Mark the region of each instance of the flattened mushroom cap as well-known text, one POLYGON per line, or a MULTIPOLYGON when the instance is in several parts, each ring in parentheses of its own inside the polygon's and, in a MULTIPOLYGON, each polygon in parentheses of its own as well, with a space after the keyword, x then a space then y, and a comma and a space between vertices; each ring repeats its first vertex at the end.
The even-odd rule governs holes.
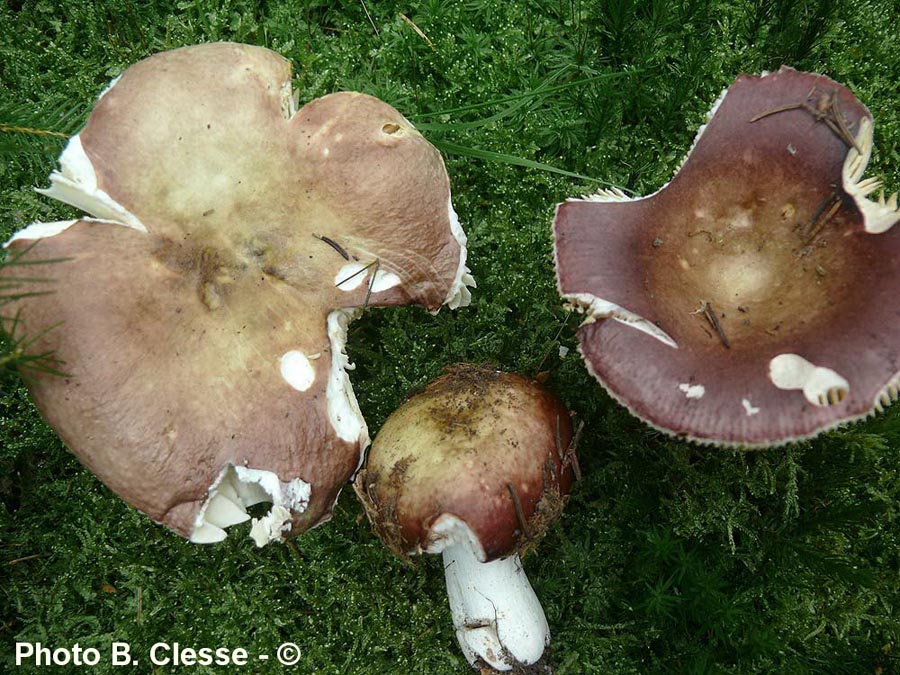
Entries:
POLYGON ((558 399, 533 380, 484 366, 458 363, 391 414, 378 433, 354 485, 379 536, 399 556, 441 551, 444 538, 463 535, 453 525, 464 523, 478 541, 473 543, 482 563, 519 552, 541 536, 551 522, 559 515, 572 481, 572 427, 570 417, 558 399))
POLYGON ((221 522, 244 519, 226 504, 205 522, 204 513, 217 494, 241 507, 267 498, 277 504, 257 543, 309 528, 327 518, 339 491, 358 466, 368 434, 345 372, 344 343, 348 321, 365 305, 419 304, 431 309, 466 299, 465 239, 450 205, 449 181, 439 153, 393 108, 369 95, 333 93, 294 112, 288 61, 265 49, 220 42, 161 53, 129 68, 102 96, 83 131, 69 142, 48 194, 103 218, 29 227, 11 240, 9 249, 24 260, 67 259, 45 267, 51 292, 22 301, 20 330, 30 335, 60 321, 35 348, 54 351, 68 377, 36 376, 29 384, 36 404, 70 449, 115 492, 156 520, 197 541, 222 539, 221 522))
POLYGON ((872 116, 848 89, 827 78, 786 68, 762 77, 740 76, 715 106, 682 167, 669 184, 649 197, 632 199, 614 191, 559 204, 554 222, 558 281, 562 296, 588 314, 579 332, 580 348, 590 371, 612 395, 638 417, 667 432, 701 442, 745 446, 763 446, 807 437, 878 410, 895 395, 900 363, 900 347, 895 330, 897 286, 900 282, 900 233, 889 228, 900 219, 895 196, 875 203, 866 197, 879 186, 878 180, 860 180, 872 149, 872 116))

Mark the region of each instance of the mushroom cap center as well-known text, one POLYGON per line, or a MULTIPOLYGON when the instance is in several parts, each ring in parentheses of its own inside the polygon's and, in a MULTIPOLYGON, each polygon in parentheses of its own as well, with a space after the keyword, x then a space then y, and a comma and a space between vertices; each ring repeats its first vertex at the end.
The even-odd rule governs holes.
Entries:
POLYGON ((714 345, 726 339, 730 348, 759 350, 760 345, 776 346, 796 332, 827 326, 859 265, 867 265, 859 211, 842 190, 795 177, 791 180, 775 167, 765 175, 765 164, 746 159, 709 168, 716 178, 706 182, 705 188, 691 195, 680 189, 683 181, 675 180, 669 189, 652 198, 660 213, 667 213, 666 221, 648 229, 644 246, 648 288, 659 311, 661 328, 680 326, 679 334, 701 344, 710 339, 714 345))

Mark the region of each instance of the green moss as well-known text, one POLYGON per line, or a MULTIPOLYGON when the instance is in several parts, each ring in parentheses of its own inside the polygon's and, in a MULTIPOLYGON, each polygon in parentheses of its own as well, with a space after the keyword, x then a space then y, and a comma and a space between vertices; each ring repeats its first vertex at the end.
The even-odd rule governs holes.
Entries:
MULTIPOLYGON (((454 2, 195 1, 146 3, 129 0, 8 1, 0 9, 0 113, 32 111, 51 128, 66 122, 66 111, 87 111, 110 78, 154 51, 196 42, 229 39, 268 46, 292 60, 303 101, 336 89, 355 89, 382 96, 443 143, 539 162, 597 180, 588 181, 455 152, 446 155, 457 210, 470 238, 471 266, 479 285, 470 308, 431 316, 415 308, 370 311, 351 328, 349 350, 358 367, 352 376, 362 409, 375 432, 409 389, 435 377, 447 363, 489 361, 528 374, 549 371, 548 383, 586 423, 581 453, 584 475, 563 518, 526 564, 553 628, 552 657, 561 673, 872 673, 897 671, 900 638, 900 414, 895 410, 867 423, 789 448, 748 454, 693 448, 654 433, 614 404, 586 372, 573 348, 577 317, 567 316, 556 295, 549 226, 555 202, 609 184, 647 194, 670 178, 711 103, 736 74, 788 65, 822 72, 850 85, 876 116, 876 147, 870 171, 900 188, 900 32, 900 10, 893 0, 738 1, 454 2), (521 99, 449 113, 442 112, 529 93, 521 99), (544 87, 582 79, 589 82, 544 94, 544 87), (400 16, 401 11, 428 36, 429 44, 400 16)), ((5 380, 0 405, 0 662, 9 668, 15 640, 106 648, 113 641, 129 642, 138 654, 160 641, 273 654, 281 641, 297 642, 304 654, 293 672, 450 674, 468 671, 455 643, 438 560, 400 564, 372 536, 351 491, 344 491, 332 522, 287 545, 257 550, 238 532, 218 547, 190 546, 122 503, 74 460, 34 411, 17 379, 5 380)), ((33 221, 67 218, 75 212, 31 192, 46 182, 60 141, 4 152, 0 166, 0 236, 33 221)), ((272 661, 234 672, 281 672, 272 661)))

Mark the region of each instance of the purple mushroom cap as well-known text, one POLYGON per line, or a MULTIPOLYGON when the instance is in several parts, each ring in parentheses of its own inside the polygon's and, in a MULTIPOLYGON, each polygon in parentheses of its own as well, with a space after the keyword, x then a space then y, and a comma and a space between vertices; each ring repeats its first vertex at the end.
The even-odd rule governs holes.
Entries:
POLYGON ((861 180, 872 149, 872 116, 847 88, 823 76, 786 69, 759 77, 740 76, 713 108, 692 149, 672 181, 649 197, 631 198, 616 190, 558 205, 554 224, 557 273, 561 296, 588 316, 578 332, 581 352, 589 370, 615 399, 652 426, 674 435, 708 444, 759 447, 805 438, 877 411, 896 396, 900 362, 900 339, 895 324, 900 310, 900 231, 890 229, 900 218, 895 195, 875 201, 866 198, 881 185, 876 179, 861 180))

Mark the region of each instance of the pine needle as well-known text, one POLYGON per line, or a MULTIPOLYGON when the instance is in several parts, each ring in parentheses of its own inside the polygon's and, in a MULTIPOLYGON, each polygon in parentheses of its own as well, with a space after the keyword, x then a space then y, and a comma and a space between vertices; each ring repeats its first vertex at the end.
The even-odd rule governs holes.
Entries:
POLYGON ((73 106, 69 100, 58 103, 36 106, 30 103, 18 102, 0 102, 0 153, 8 154, 55 153, 59 151, 61 143, 75 133, 81 125, 85 116, 84 106, 73 106))
MULTIPOLYGON (((40 339, 59 326, 61 322, 53 324, 31 335, 18 335, 21 324, 21 307, 13 316, 0 315, 0 378, 16 371, 25 376, 27 370, 62 376, 66 375, 59 367, 63 363, 48 351, 33 351, 32 349, 40 339)), ((45 295, 54 292, 50 289, 34 289, 35 284, 52 283, 52 279, 40 277, 12 276, 2 276, 0 280, 0 308, 23 299, 45 295)), ((40 241, 37 240, 26 248, 9 254, 6 260, 0 260, 0 272, 7 268, 52 264, 63 262, 70 258, 32 259, 22 259, 40 241)))

